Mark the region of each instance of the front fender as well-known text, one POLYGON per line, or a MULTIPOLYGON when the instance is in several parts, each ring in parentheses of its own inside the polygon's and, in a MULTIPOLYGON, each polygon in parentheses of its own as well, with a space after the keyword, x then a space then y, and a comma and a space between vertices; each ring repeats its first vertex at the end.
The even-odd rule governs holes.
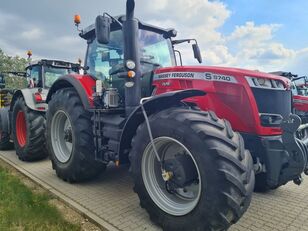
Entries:
POLYGON ((55 81, 49 90, 46 100, 47 104, 51 99, 52 95, 57 91, 63 88, 74 88, 78 94, 80 98, 85 109, 90 109, 93 105, 93 96, 94 90, 93 90, 96 84, 95 80, 90 76, 86 75, 67 75, 59 78, 55 81))
MULTIPOLYGON (((146 111, 148 116, 156 112, 175 106, 179 105, 182 100, 187 98, 199 96, 204 96, 206 93, 200 90, 190 90, 183 90, 164 93, 150 98, 142 104, 146 111)), ((141 105, 135 109, 131 114, 127 120, 124 126, 120 141, 119 152, 118 150, 120 163, 124 163, 128 161, 128 157, 127 152, 130 148, 132 138, 133 138, 139 125, 144 122, 144 117, 142 112, 141 105)))

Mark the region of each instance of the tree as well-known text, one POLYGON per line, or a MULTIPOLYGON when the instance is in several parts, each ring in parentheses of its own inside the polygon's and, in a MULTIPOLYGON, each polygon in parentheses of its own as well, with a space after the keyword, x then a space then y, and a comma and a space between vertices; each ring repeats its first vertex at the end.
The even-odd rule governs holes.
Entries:
POLYGON ((10 71, 24 71, 26 66, 28 62, 27 59, 19 57, 20 56, 10 56, 6 54, 0 49, 0 74, 1 72, 10 71))

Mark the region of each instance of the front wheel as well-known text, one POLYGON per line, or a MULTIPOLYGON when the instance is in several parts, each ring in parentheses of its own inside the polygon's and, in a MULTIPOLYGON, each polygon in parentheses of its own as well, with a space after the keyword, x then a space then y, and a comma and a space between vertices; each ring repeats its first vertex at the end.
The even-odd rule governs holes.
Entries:
POLYGON ((47 144, 53 168, 54 168, 58 177, 66 181, 73 182, 78 182, 87 180, 92 178, 103 172, 106 167, 106 165, 95 160, 95 155, 94 142, 92 130, 91 113, 85 110, 77 93, 73 88, 66 88, 59 90, 52 96, 47 113, 47 144))
POLYGON ((228 122, 217 118, 213 112, 202 112, 179 108, 172 108, 160 112, 149 117, 149 121, 152 129, 153 141, 161 162, 157 160, 154 149, 149 137, 146 124, 141 124, 132 142, 132 149, 130 153, 131 167, 135 184, 134 190, 138 194, 141 206, 147 210, 152 221, 162 226, 164 230, 225 230, 232 224, 238 221, 250 204, 254 183, 253 163, 250 153, 244 149, 243 139, 239 134, 233 132, 228 122))

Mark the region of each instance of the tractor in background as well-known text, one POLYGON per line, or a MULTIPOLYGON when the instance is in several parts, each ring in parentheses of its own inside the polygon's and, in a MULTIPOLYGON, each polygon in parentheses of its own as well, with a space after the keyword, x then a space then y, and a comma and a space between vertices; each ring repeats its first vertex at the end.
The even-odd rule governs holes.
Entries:
MULTIPOLYGON (((4 78, 2 83, 4 87, 1 91, 3 94, 3 106, 0 110, 0 124, 1 128, 0 143, 0 149, 7 149, 12 147, 12 141, 13 141, 16 153, 21 160, 28 161, 32 161, 42 159, 47 156, 45 137, 45 114, 48 106, 45 102, 48 91, 54 81, 55 82, 60 76, 72 73, 78 73, 81 65, 57 60, 52 60, 42 59, 42 60, 30 62, 24 72, 18 73, 11 72, 11 76, 12 74, 18 75, 18 79, 8 76, 4 78)), ((32 53, 28 51, 29 61, 32 53)))
POLYGON ((278 72, 272 72, 272 75, 273 74, 285 77, 291 80, 292 82, 291 88, 292 92, 293 102, 293 109, 294 113, 298 115, 301 119, 303 124, 304 124, 308 123, 308 97, 307 86, 308 80, 307 76, 299 76, 290 72, 276 71, 278 72))
MULTIPOLYGON (((88 44, 83 75, 73 74, 61 77, 53 83, 47 96, 48 110, 46 115, 47 121, 47 145, 51 161, 58 177, 66 181, 73 182, 83 181, 102 173, 103 169, 96 164, 98 160, 104 166, 113 161, 117 166, 130 163, 130 168, 134 181, 134 191, 138 194, 141 206, 147 210, 151 219, 165 230, 224 230, 240 219, 249 206, 254 186, 254 171, 252 158, 249 151, 245 150, 243 140, 240 134, 233 131, 228 120, 218 118, 213 111, 203 111, 186 103, 186 99, 192 98, 206 97, 206 92, 195 89, 189 89, 167 92, 158 96, 151 96, 153 89, 153 69, 175 65, 175 61, 172 40, 176 35, 176 31, 172 29, 165 29, 142 22, 134 17, 135 0, 127 0, 126 15, 114 17, 106 13, 97 17, 94 24, 82 30, 80 35, 88 44)), ((195 55, 200 61, 201 57, 197 44, 193 44, 195 55)), ((75 16, 75 23, 79 25, 81 17, 75 16)))

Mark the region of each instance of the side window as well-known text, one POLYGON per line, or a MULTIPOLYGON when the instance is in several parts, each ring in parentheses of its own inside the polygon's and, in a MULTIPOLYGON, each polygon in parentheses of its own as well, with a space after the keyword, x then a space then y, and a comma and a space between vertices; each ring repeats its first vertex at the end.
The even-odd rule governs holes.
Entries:
POLYGON ((29 71, 30 76, 29 77, 29 86, 30 88, 37 87, 42 87, 42 80, 40 74, 40 67, 38 66, 33 66, 31 70, 30 69, 30 72, 28 68, 27 72, 29 71))
POLYGON ((113 81, 110 75, 112 68, 114 68, 119 64, 123 64, 123 50, 122 31, 112 31, 110 37, 110 43, 105 45, 97 44, 96 38, 90 45, 89 43, 87 59, 88 73, 97 78, 103 80, 103 83, 108 86, 113 81))

